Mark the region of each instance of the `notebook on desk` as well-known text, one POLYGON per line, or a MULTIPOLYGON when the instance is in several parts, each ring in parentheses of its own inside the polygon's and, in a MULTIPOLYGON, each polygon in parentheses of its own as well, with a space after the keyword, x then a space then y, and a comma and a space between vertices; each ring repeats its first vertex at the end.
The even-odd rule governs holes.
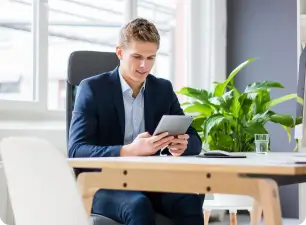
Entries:
POLYGON ((206 158, 246 158, 246 155, 234 153, 232 153, 220 150, 211 150, 213 151, 208 151, 203 153, 203 154, 197 156, 197 157, 206 158))

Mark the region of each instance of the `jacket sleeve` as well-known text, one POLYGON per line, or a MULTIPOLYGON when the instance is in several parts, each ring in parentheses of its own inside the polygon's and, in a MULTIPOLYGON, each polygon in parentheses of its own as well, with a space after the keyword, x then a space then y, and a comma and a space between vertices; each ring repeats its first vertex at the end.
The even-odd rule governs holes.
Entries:
POLYGON ((74 109, 72 113, 68 144, 68 155, 70 158, 74 157, 78 158, 83 157, 101 157, 120 156, 121 145, 113 146, 101 146, 95 145, 96 134, 97 130, 97 108, 94 94, 90 86, 86 80, 83 80, 78 87, 75 102, 74 109))
MULTIPOLYGON (((202 142, 200 137, 195 129, 191 126, 190 126, 187 131, 186 133, 190 136, 189 137, 187 148, 183 154, 184 155, 199 155, 202 149, 202 142)), ((184 115, 184 113, 182 109, 178 100, 177 96, 173 90, 172 86, 171 84, 172 94, 172 103, 170 109, 170 114, 173 115, 184 115)))

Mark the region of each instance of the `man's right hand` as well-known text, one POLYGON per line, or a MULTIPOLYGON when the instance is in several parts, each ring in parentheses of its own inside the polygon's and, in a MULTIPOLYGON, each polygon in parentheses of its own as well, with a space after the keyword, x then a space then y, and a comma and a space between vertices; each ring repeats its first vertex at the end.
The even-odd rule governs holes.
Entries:
POLYGON ((152 136, 148 133, 146 132, 138 135, 132 143, 127 145, 123 146, 120 151, 120 156, 146 156, 153 155, 159 150, 168 146, 171 142, 171 140, 175 137, 171 136, 168 136, 168 133, 166 132, 158 135, 152 136))

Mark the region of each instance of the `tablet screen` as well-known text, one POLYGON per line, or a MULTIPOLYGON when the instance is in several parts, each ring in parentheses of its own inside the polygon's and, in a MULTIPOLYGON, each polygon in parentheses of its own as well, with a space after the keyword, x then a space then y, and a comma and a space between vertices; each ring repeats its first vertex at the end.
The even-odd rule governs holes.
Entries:
POLYGON ((182 135, 186 133, 188 129, 192 122, 193 118, 192 116, 180 115, 164 115, 161 119, 156 129, 155 130, 153 135, 157 135, 166 132, 168 132, 170 136, 182 135))

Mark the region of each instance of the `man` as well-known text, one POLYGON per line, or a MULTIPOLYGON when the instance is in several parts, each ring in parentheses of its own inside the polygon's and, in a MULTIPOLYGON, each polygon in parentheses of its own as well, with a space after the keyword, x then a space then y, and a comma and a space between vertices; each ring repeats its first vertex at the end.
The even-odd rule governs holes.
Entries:
MULTIPOLYGON (((154 64, 160 41, 160 36, 154 24, 142 18, 136 18, 122 28, 119 38, 119 43, 115 50, 120 62, 120 66, 112 71, 83 80, 79 86, 71 123, 69 143, 69 157, 143 156, 156 155, 164 148, 173 156, 188 155, 196 155, 200 153, 202 143, 196 132, 191 126, 188 130, 187 134, 176 137, 169 137, 166 133, 155 136, 152 135, 159 121, 164 114, 182 115, 183 112, 170 82, 164 79, 154 77, 150 72, 154 64)), ((198 194, 157 193, 133 191, 105 190, 101 189, 94 196, 92 213, 100 214, 127 225, 154 225, 154 211, 158 211, 172 219, 176 225, 203 225, 202 201, 198 194)))

